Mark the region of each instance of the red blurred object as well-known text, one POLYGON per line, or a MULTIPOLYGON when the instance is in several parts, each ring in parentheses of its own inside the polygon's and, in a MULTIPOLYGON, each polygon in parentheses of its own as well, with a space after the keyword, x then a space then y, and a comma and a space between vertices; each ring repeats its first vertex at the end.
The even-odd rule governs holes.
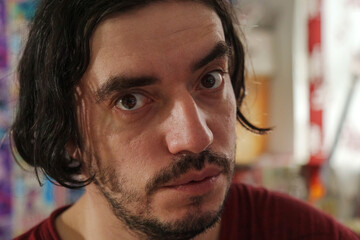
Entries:
POLYGON ((310 137, 311 135, 310 144, 311 151, 309 160, 307 165, 304 169, 306 173, 309 193, 308 198, 309 202, 314 203, 325 195, 325 188, 320 176, 320 170, 326 159, 323 148, 324 138, 323 118, 324 104, 324 90, 322 48, 322 39, 321 18, 322 0, 314 0, 309 12, 308 25, 308 38, 309 64, 310 73, 309 78, 310 126, 310 137))

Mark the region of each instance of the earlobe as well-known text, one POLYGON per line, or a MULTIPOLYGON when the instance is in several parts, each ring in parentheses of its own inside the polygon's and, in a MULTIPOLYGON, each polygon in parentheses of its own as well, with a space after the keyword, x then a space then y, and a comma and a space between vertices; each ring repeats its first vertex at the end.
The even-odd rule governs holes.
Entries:
POLYGON ((79 169, 80 172, 79 173, 77 176, 77 180, 82 181, 86 180, 88 178, 88 174, 87 171, 84 171, 83 159, 82 158, 82 153, 80 149, 76 144, 68 143, 65 148, 66 150, 66 157, 68 161, 67 166, 70 168, 75 169, 79 169))
POLYGON ((71 143, 67 143, 69 144, 66 144, 65 149, 67 154, 69 158, 69 159, 76 160, 79 162, 81 161, 81 152, 79 148, 76 144, 71 143))
POLYGON ((68 167, 73 168, 79 168, 80 173, 79 171, 78 180, 81 181, 86 181, 90 178, 92 178, 89 168, 84 160, 84 156, 83 153, 78 145, 71 142, 69 142, 65 147, 68 160, 68 167))

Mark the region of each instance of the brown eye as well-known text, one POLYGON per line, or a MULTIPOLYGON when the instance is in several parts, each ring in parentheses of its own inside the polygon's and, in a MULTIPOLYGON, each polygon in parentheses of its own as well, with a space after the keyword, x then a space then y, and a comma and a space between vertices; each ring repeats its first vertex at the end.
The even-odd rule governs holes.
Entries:
POLYGON ((218 71, 214 71, 205 75, 201 81, 201 87, 204 88, 209 89, 213 89, 218 88, 221 84, 223 80, 223 78, 222 74, 218 71))
POLYGON ((132 94, 127 94, 121 97, 116 103, 116 107, 126 111, 129 111, 137 109, 145 105, 146 101, 146 97, 141 94, 134 93, 132 94))

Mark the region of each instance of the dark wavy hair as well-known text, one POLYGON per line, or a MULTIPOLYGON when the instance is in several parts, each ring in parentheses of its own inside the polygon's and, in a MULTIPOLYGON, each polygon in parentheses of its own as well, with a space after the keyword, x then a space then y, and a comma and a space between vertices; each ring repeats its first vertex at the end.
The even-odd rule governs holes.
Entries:
MULTIPOLYGON (((31 24, 28 39, 18 66, 19 94, 19 100, 16 117, 11 128, 11 134, 13 145, 13 153, 20 156, 26 163, 34 167, 37 176, 41 185, 38 172, 41 171, 52 181, 69 188, 78 188, 90 183, 94 179, 79 180, 78 176, 81 172, 81 164, 74 165, 66 150, 66 145, 70 142, 74 143, 82 150, 82 143, 81 134, 77 122, 75 95, 75 88, 88 67, 90 56, 89 41, 97 25, 111 14, 124 12, 134 9, 143 7, 159 0, 44 0, 39 2, 35 15, 31 24)), ((213 9, 221 19, 227 44, 232 48, 230 76, 238 107, 237 112, 237 120, 247 129, 256 133, 265 133, 268 129, 259 128, 250 123, 241 112, 239 108, 245 95, 244 74, 244 49, 236 29, 237 20, 229 3, 225 0, 197 0, 213 9)))

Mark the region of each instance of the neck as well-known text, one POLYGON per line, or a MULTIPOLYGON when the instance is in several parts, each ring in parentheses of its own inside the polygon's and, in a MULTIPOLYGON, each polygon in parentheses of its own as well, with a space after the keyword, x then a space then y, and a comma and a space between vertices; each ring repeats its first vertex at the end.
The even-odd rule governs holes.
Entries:
MULTIPOLYGON (((62 240, 82 240, 111 239, 137 240, 142 238, 132 232, 120 221, 113 214, 107 202, 102 201, 101 199, 95 198, 87 191, 75 204, 59 216, 56 220, 56 227, 62 240)), ((220 222, 215 225, 215 226, 194 238, 193 240, 217 240, 220 233, 220 222)))

